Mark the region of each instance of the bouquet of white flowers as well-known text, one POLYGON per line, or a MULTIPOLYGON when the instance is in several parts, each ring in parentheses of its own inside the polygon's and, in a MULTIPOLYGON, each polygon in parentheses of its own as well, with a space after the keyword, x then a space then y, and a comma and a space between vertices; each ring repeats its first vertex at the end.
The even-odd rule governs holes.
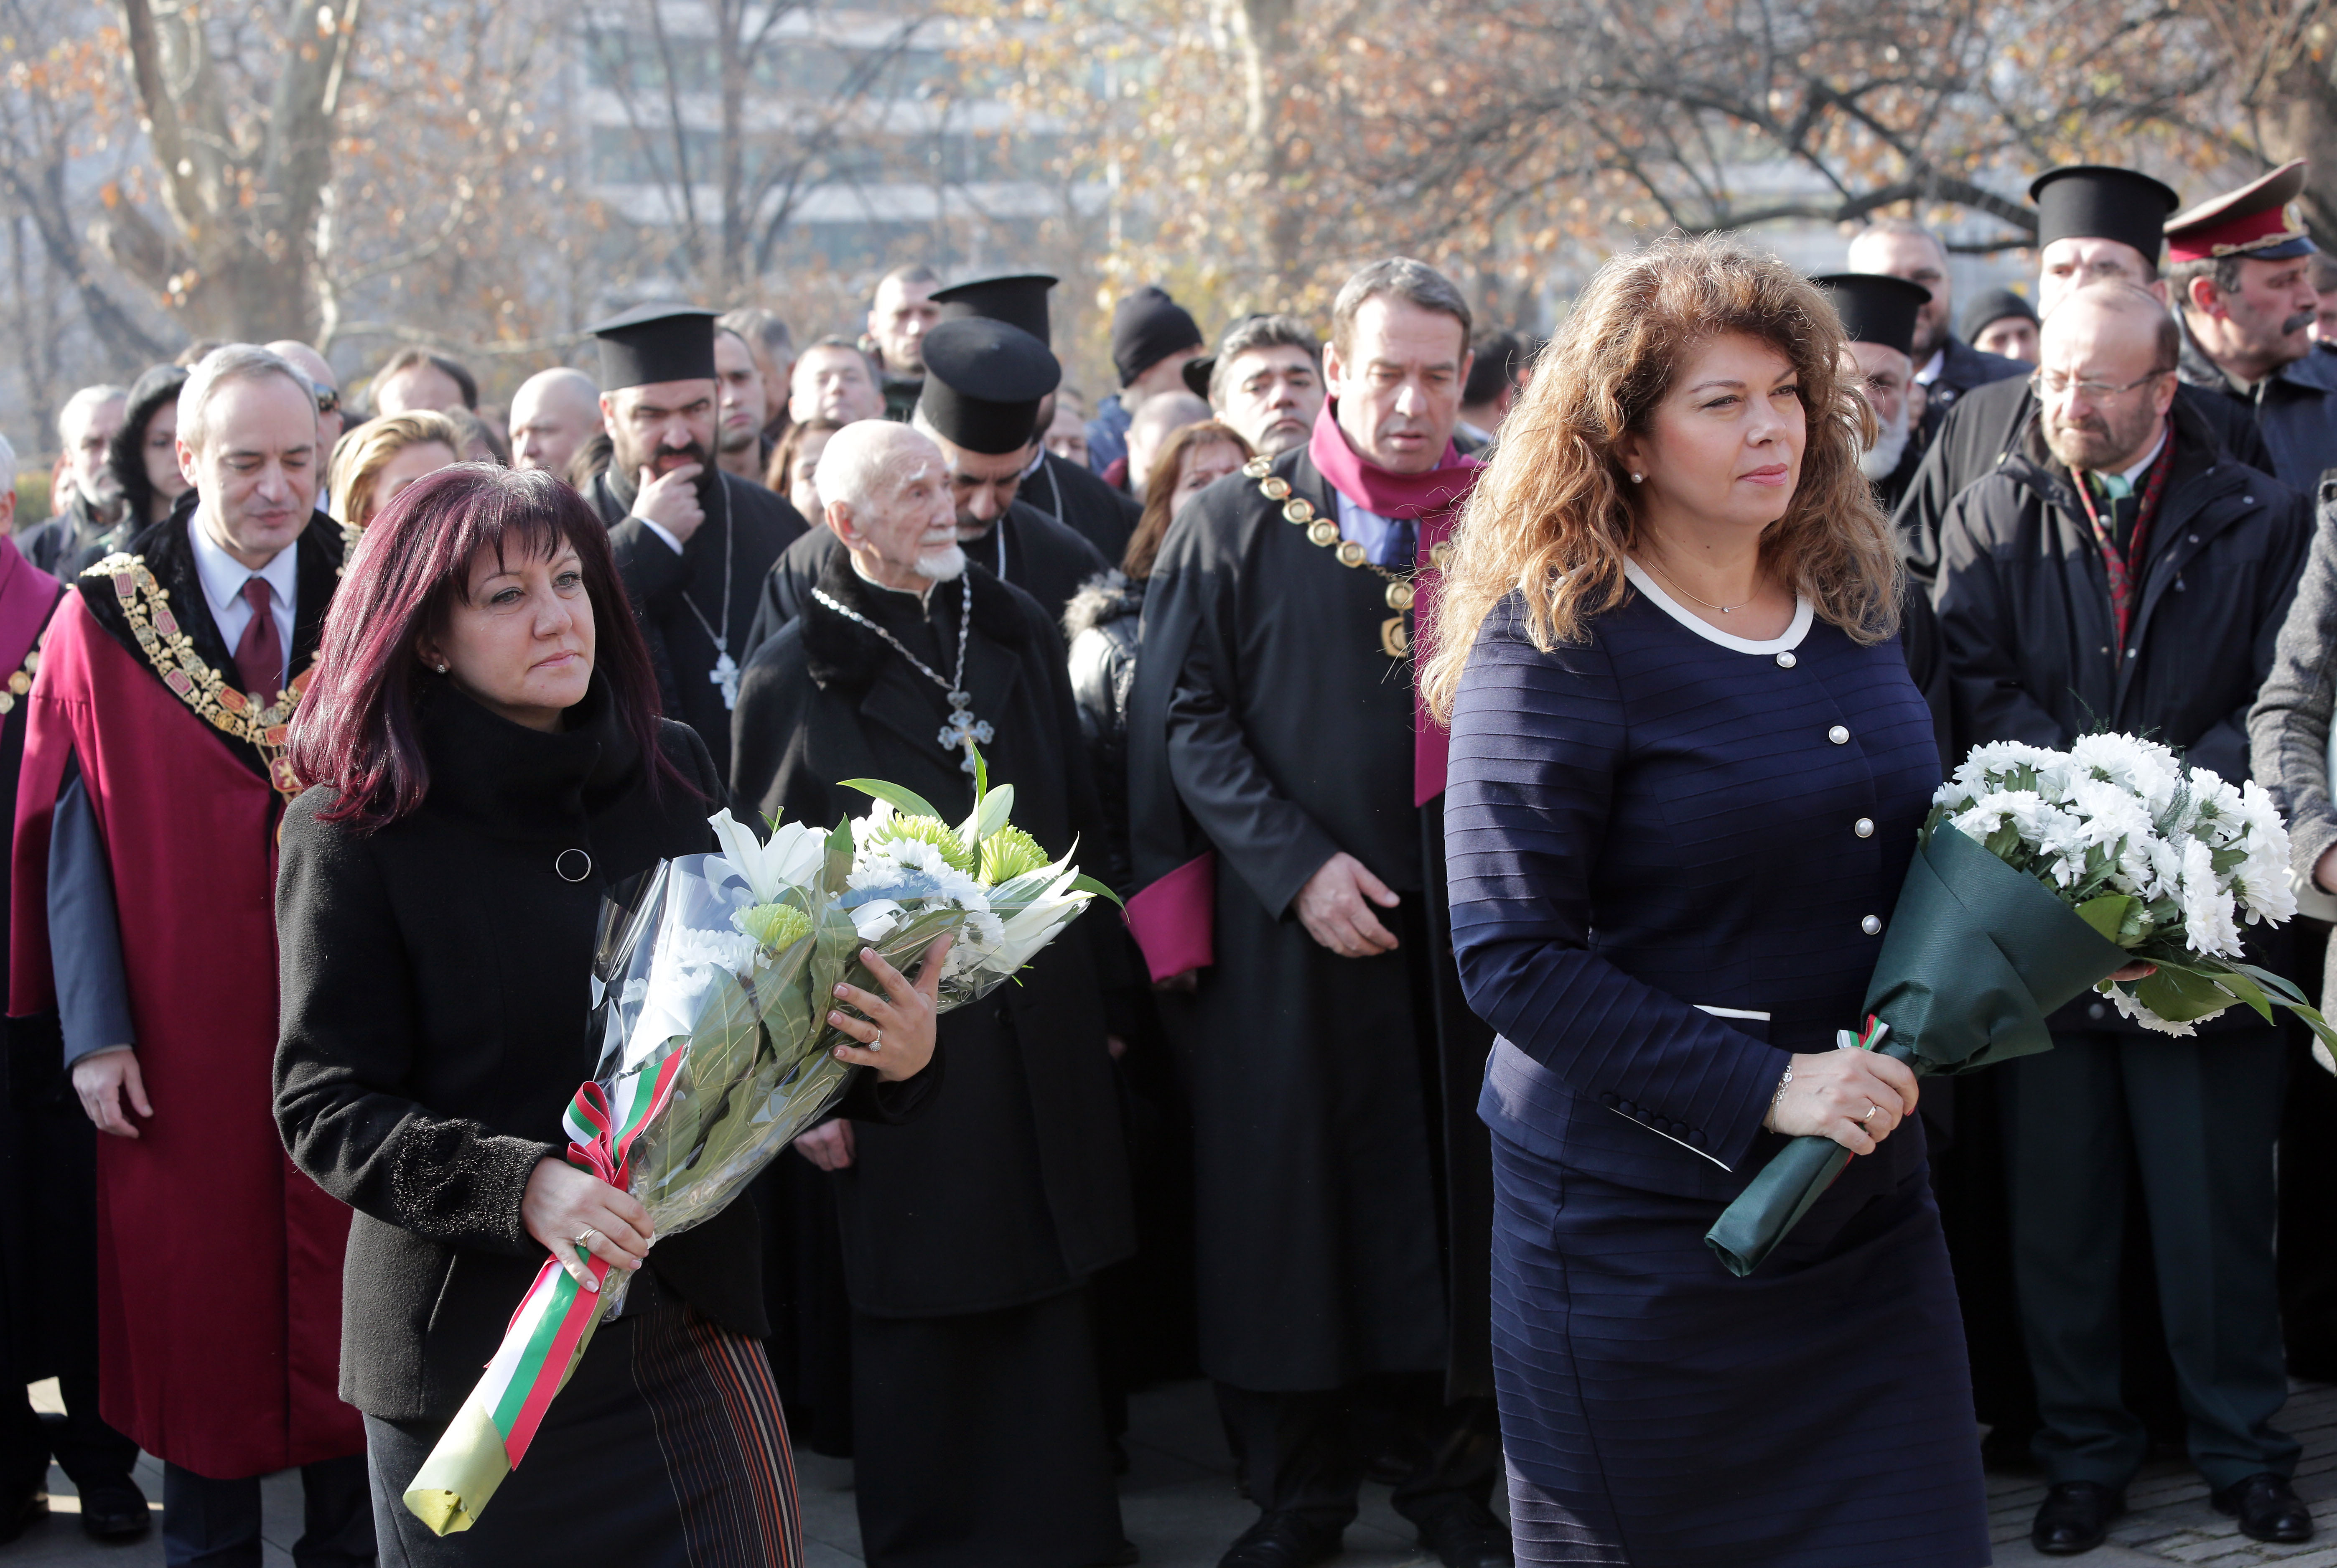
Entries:
MULTIPOLYGON (((978 765, 974 810, 954 828, 915 795, 876 780, 846 780, 877 800, 870 814, 826 831, 803 824, 776 824, 767 841, 721 811, 709 820, 722 851, 662 863, 625 906, 605 906, 594 977, 594 1033, 602 1044, 599 1066, 567 1110, 568 1159, 641 1200, 660 1240, 713 1218, 773 1158, 832 1107, 859 1068, 837 1062, 831 1048, 846 1037, 826 1022, 837 983, 881 991, 860 957, 865 948, 906 972, 938 936, 953 936, 937 991, 943 1011, 979 998, 1022 967, 1098 895, 1117 897, 1012 824, 1012 787, 990 789, 978 765)), ((601 1321, 622 1302, 626 1277, 579 1247, 594 1288, 583 1289, 557 1259, 545 1261, 479 1383, 403 1495, 406 1507, 440 1535, 468 1528, 526 1448, 601 1321)))
MULTIPOLYGON (((1977 747, 1936 794, 1865 998, 1863 1029, 1839 1033, 1838 1043, 1900 1057, 1921 1073, 1964 1073, 2051 1046, 2046 1016, 2096 986, 2127 1016, 2152 1029, 2185 1035, 2237 1002, 2271 1022, 2274 1006, 2287 1007, 2313 1028, 2324 1054, 2337 1035, 2293 983, 2243 960, 2242 926, 2283 923, 2295 913, 2287 830, 2259 785, 2234 788, 2207 769, 2185 770, 2167 748, 2127 735, 2092 734, 2063 752, 2009 741, 1977 747), (2110 975, 2142 961, 2157 966, 2146 979, 2112 981, 2110 975)), ((1709 1230, 1706 1242, 1734 1273, 1750 1273, 1816 1200, 1850 1158, 1829 1138, 1802 1137, 1777 1152, 1709 1230)))
MULTIPOLYGON (((2284 923, 2296 913, 2287 832, 2264 789, 2252 779, 2238 789, 2206 769, 2185 770, 2168 748, 2123 734, 2083 737, 2066 753, 2009 741, 1977 747, 1935 796, 1925 835, 1951 825, 2015 868, 2043 879, 2093 928, 2158 973, 2142 980, 2098 985, 2121 1014, 2146 1027, 2177 1035, 2193 1035, 2196 1023, 2244 1002, 2270 1021, 2272 1002, 2303 1009, 2304 999, 2288 982, 2243 961, 2242 925, 2284 923)), ((2325 1033, 2317 1013, 2304 1007, 2308 1021, 2325 1033)))

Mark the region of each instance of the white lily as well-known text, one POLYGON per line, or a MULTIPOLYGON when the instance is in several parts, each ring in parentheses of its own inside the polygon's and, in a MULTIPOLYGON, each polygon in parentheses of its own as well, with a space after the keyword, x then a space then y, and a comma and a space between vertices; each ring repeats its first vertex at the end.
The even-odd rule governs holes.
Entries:
POLYGON ((867 944, 879 942, 891 934, 904 915, 903 906, 896 901, 879 899, 857 906, 849 911, 860 939, 867 944))
POLYGON ((1061 927, 1090 900, 1092 894, 1069 890, 1079 873, 1067 856, 1048 867, 1015 880, 1021 883, 1047 878, 1042 887, 1023 905, 1004 918, 1002 937, 987 967, 1004 973, 1018 971, 1061 927))
POLYGON ((768 842, 758 839, 751 828, 736 821, 726 808, 709 819, 723 853, 718 858, 747 882, 757 903, 777 902, 783 893, 810 886, 822 867, 826 835, 805 824, 782 822, 775 827, 768 842))

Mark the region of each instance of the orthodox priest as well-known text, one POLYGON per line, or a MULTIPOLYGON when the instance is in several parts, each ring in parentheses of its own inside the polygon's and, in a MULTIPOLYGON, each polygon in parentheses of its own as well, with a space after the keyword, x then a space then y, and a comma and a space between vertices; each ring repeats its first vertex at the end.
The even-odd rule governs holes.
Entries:
POLYGON ((1330 395, 1307 441, 1204 492, 1168 534, 1150 579, 1130 723, 1131 822, 1139 892, 1129 911, 1156 980, 1197 969, 1195 990, 1165 1009, 1186 1073, 1195 1124, 1201 1355, 1261 1518, 1223 1557, 1224 1568, 1296 1568, 1335 1552, 1374 1447, 1405 1465, 1394 1502, 1443 1563, 1469 1568, 1511 1562, 1510 1538, 1485 1505, 1500 1465, 1489 1357, 1490 1147, 1475 1109, 1491 1034, 1462 1001, 1452 955, 1442 846, 1443 733, 1418 714, 1410 664, 1411 611, 1432 586, 1442 539, 1477 471, 1452 439, 1470 362, 1471 311, 1453 284, 1420 262, 1395 258, 1364 268, 1338 293, 1325 372, 1330 395))
POLYGON ((807 524, 783 496, 719 469, 714 459, 718 387, 712 310, 654 303, 639 307, 590 328, 600 342, 604 390, 600 403, 611 445, 611 461, 586 493, 610 527, 612 552, 656 664, 664 711, 698 730, 720 769, 728 771, 730 722, 759 587, 784 549, 807 533, 807 524))
MULTIPOLYGON (((2032 182, 2029 194, 2037 210, 2039 267, 2036 305, 2041 319, 2068 294, 2088 283, 2113 279, 2134 283, 2166 302, 2169 291, 2159 270, 2166 221, 2180 201, 2173 189, 2136 171, 2107 166, 2070 165, 2048 171, 2032 182)), ((2018 455, 2038 411, 2028 377, 2015 377, 1978 387, 1959 397, 1924 455, 1893 518, 1908 573, 1929 588, 1938 576, 1940 524, 1955 495, 2018 455)), ((2273 471, 2272 456, 2247 407, 2230 398, 2186 387, 2177 392, 2178 402, 2202 415, 2217 441, 2239 462, 2263 472, 2273 471)))
MULTIPOLYGON (((1033 456, 1021 475, 1018 497, 1088 540, 1110 564, 1119 564, 1143 511, 1139 503, 1086 467, 1046 450, 1042 436, 1055 418, 1056 395, 1051 389, 1041 402, 1033 456)), ((973 279, 936 291, 932 297, 944 320, 974 318, 1003 321, 1022 328, 1052 351, 1049 294, 1059 279, 1041 273, 973 279)))
MULTIPOLYGON (((993 318, 963 318, 940 323, 923 338, 925 375, 909 423, 942 451, 953 496, 958 541, 968 555, 999 578, 1025 591, 1057 620, 1080 586, 1109 567, 1093 544, 1020 498, 1032 451, 1043 448, 1039 429, 1015 427, 1011 410, 1035 407, 1060 385, 1061 369, 1048 346, 1020 328, 993 318)), ((749 647, 758 649, 804 609, 817 581, 841 546, 830 530, 814 530, 789 547, 765 579, 749 647)))
POLYGON ((260 1554, 261 1475, 302 1466, 306 1531, 294 1557, 320 1568, 371 1563, 374 1543, 359 1415, 337 1397, 342 1259, 349 1212, 291 1166, 272 1123, 270 1075, 279 1021, 273 897, 277 831, 285 802, 300 789, 283 754, 284 728, 301 696, 343 557, 338 526, 312 510, 318 459, 314 387, 283 358, 252 345, 226 345, 204 358, 181 388, 176 430, 178 461, 192 487, 171 514, 83 575, 55 612, 32 690, 15 818, 11 897, 11 1015, 59 1012, 73 1089, 97 1129, 100 1404, 106 1420, 164 1462, 163 1534, 171 1563, 255 1563, 260 1554))
MULTIPOLYGON (((836 1170, 846 1284, 849 1296, 856 1491, 864 1551, 872 1568, 1082 1568, 1136 1560, 1121 1534, 1090 1320, 1089 1280, 1133 1250, 1129 1174, 1099 970, 1108 929, 1091 914, 1043 952, 1015 985, 944 1017, 940 1048, 949 1055, 950 1090, 915 1127, 860 1126, 822 1161, 836 1170)), ((836 780, 878 777, 916 791, 954 823, 972 810, 977 742, 992 784, 1014 786, 1013 818, 1052 856, 1104 839, 1055 618, 961 548, 946 458, 914 428, 867 420, 837 432, 820 457, 827 524, 839 541, 796 617, 748 662, 737 716, 733 789, 740 802, 772 818, 827 824, 866 808, 867 799, 836 780)), ((993 407, 994 431, 957 424, 980 446, 1027 437, 1038 397, 993 407)), ((934 384, 944 323, 926 340, 927 398, 934 384)))

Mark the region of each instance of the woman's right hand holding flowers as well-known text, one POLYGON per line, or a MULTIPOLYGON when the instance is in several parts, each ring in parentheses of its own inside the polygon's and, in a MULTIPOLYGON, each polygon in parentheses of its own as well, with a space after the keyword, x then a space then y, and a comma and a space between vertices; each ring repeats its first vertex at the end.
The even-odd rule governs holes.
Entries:
POLYGON ((1903 1120, 1915 1114, 1920 1093, 1917 1076, 1907 1063, 1867 1050, 1840 1049, 1830 1052, 1794 1055, 1763 1125, 1787 1136, 1817 1136, 1830 1139, 1856 1155, 1871 1154, 1903 1120))

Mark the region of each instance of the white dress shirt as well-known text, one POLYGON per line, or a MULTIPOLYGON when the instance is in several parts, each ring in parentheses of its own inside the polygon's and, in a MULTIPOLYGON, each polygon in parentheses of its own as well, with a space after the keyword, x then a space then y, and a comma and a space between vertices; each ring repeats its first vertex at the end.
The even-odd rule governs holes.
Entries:
MULTIPOLYGON (((201 587, 213 619, 230 653, 236 649, 250 620, 251 608, 244 597, 245 584, 256 575, 268 585, 271 612, 288 664, 293 644, 298 572, 297 544, 286 546, 256 573, 235 560, 211 537, 200 507, 189 522, 188 532, 201 587)), ((288 671, 279 671, 279 689, 288 678, 288 671)))

